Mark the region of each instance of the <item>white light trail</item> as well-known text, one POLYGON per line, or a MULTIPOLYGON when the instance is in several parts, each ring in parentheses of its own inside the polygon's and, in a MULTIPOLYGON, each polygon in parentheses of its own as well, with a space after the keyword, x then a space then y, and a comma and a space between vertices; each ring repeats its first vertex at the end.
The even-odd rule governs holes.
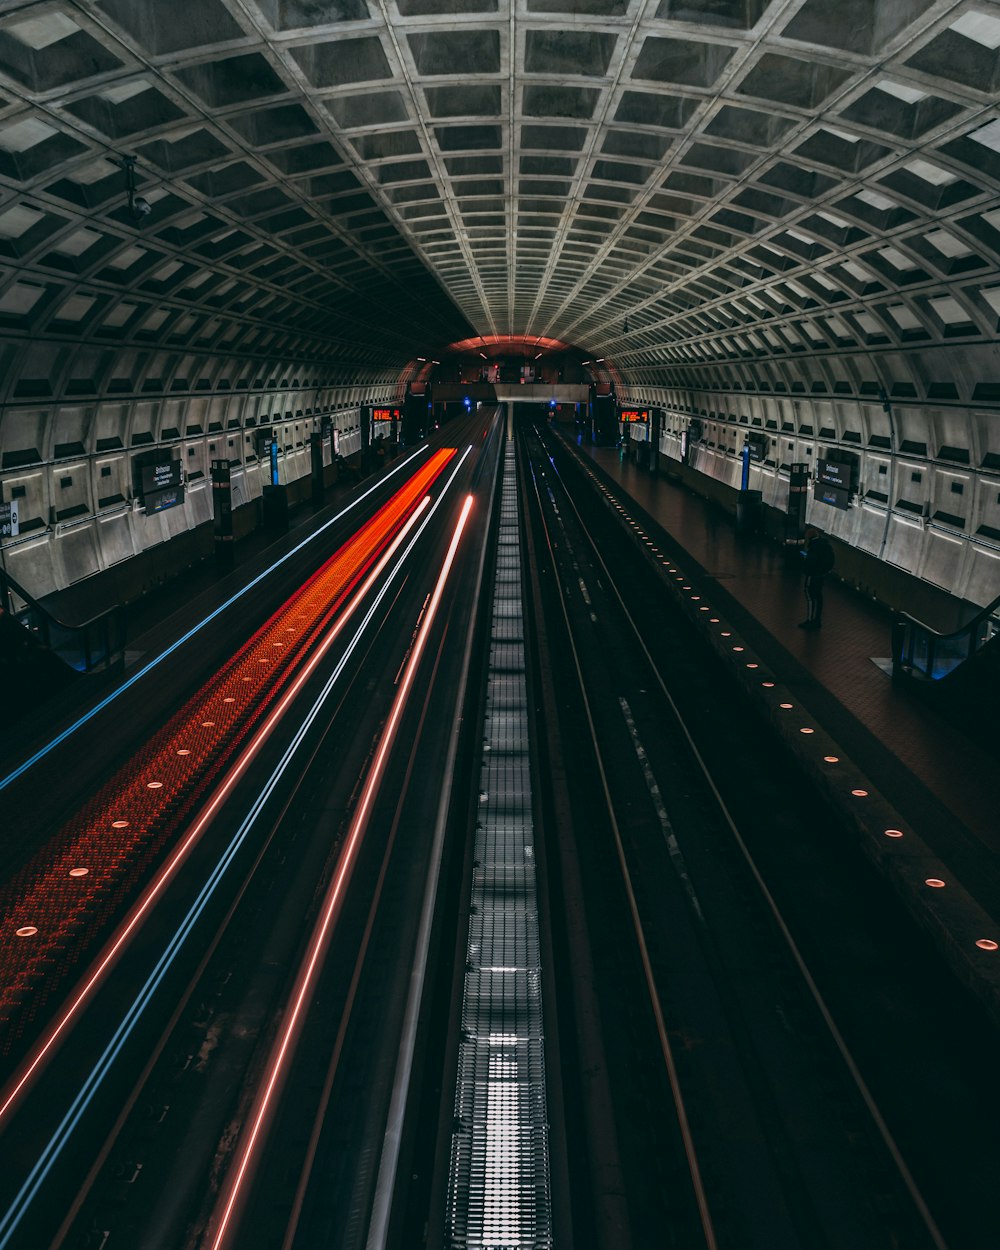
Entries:
POLYGON ((284 563, 298 553, 317 537, 339 521, 382 485, 428 448, 425 443, 347 506, 246 584, 238 591, 145 665, 81 717, 0 780, 1 792, 110 704, 230 607, 284 563))
POLYGON ((228 1178, 216 1227, 211 1242, 211 1250, 222 1250, 235 1228, 234 1215, 266 1130, 275 1096, 297 1041, 318 974, 321 970, 345 889, 353 869, 383 777, 399 725, 474 498, 466 498, 433 593, 431 597, 366 781, 334 876, 329 885, 316 926, 294 984, 289 1004, 284 1013, 282 1029, 273 1049, 263 1085, 235 1167, 228 1178))
MULTIPOLYGON (((426 498, 360 587, 352 604, 370 587, 423 510, 425 515, 369 608, 340 660, 259 794, 132 1003, 0 1221, 0 1250, 6 1249, 42 1185, 162 981, 218 887, 321 710, 374 615, 444 499, 470 449, 460 456, 438 497, 428 509, 426 498)), ((0 1108, 0 1117, 12 1106, 72 1021, 65 1012, 57 1027, 13 1085, 0 1108)), ((129 932, 118 935, 99 966, 73 1001, 73 1015, 93 993, 99 980, 155 900, 151 897, 141 914, 128 918, 129 932)), ((180 861, 172 858, 164 872, 175 875, 180 861)), ((293 692, 290 688, 278 706, 286 707, 293 692)), ((193 843, 188 835, 180 846, 189 850, 193 843)), ((255 737, 247 752, 262 744, 255 737)), ((232 788, 228 778, 224 787, 228 795, 232 788)), ((213 800, 210 806, 212 815, 219 805, 213 800)), ((278 707, 259 732, 270 724, 278 707)), ((244 773, 250 760, 242 760, 244 773)), ((160 885, 160 895, 165 887, 166 879, 160 885)), ((208 818, 197 823, 202 829, 208 818)))

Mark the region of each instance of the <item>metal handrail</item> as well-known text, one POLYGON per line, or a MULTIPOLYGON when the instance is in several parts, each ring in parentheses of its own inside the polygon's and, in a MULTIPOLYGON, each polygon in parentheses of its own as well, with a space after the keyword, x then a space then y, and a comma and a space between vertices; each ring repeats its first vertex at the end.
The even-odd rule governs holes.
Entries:
POLYGON ((0 569, 0 601, 11 618, 26 630, 36 644, 48 650, 69 667, 79 672, 88 672, 109 666, 124 657, 126 635, 125 608, 118 603, 76 626, 61 621, 26 591, 6 570, 0 569), (14 595, 25 605, 17 609, 14 604, 14 595))
POLYGON ((936 630, 906 613, 898 614, 892 626, 892 650, 893 672, 935 681, 946 677, 991 642, 1000 632, 1000 595, 995 600, 981 610, 970 620, 956 630, 945 633, 936 630))

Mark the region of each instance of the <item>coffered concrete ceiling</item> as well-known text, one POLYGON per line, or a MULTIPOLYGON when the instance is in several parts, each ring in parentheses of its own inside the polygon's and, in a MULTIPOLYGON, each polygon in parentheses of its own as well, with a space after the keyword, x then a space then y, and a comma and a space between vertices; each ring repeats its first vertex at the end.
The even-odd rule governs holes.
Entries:
POLYGON ((0 330, 10 339, 156 345, 254 353, 283 342, 314 356, 369 364, 401 362, 477 334, 546 336, 613 359, 623 371, 823 349, 915 346, 992 338, 1000 308, 1000 6, 982 0, 342 0, 8 0, 0 5, 0 330), (152 208, 140 221, 127 213, 121 155, 136 154, 140 194, 152 208))

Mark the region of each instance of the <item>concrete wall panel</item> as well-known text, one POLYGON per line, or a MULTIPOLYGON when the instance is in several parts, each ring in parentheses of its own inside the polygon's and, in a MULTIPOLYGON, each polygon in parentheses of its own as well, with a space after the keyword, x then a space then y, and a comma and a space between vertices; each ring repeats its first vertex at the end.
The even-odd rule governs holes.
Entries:
POLYGON ((924 543, 925 523, 922 519, 900 516, 884 510, 878 510, 866 505, 865 512, 871 519, 871 524, 867 527, 870 539, 864 548, 877 556, 881 549, 882 557, 889 563, 907 571, 917 566, 924 543))
POLYGON ((97 525, 95 519, 88 519, 70 526, 57 528, 55 540, 51 543, 53 568, 57 588, 62 589, 99 571, 102 566, 99 551, 97 525))
POLYGON ((66 523, 79 516, 94 515, 95 509, 91 493, 90 461, 85 460, 60 462, 48 468, 50 512, 49 521, 55 523, 66 523))
POLYGON ((42 532, 6 549, 4 557, 7 570, 22 588, 34 598, 41 598, 59 588, 53 563, 53 547, 48 534, 42 532))
MULTIPOLYGON (((918 576, 952 593, 960 593, 962 567, 966 544, 960 536, 928 524, 917 564, 918 576)), ((913 564, 907 564, 902 567, 913 568, 913 564)))
POLYGON ((877 557, 884 551, 884 558, 898 564, 900 560, 892 560, 889 554, 893 530, 889 530, 889 541, 886 540, 886 532, 887 520, 891 520, 887 509, 873 504, 862 503, 858 508, 858 520, 854 529, 853 542, 859 549, 877 557))
POLYGON ((127 509, 99 517, 97 523, 98 536, 97 540, 103 563, 103 567, 107 568, 131 557, 139 550, 134 540, 131 509, 127 509))
POLYGON ((973 603, 985 605, 997 598, 1000 593, 997 588, 1000 583, 1000 547, 996 546, 988 547, 977 544, 971 544, 969 549, 963 597, 973 603))

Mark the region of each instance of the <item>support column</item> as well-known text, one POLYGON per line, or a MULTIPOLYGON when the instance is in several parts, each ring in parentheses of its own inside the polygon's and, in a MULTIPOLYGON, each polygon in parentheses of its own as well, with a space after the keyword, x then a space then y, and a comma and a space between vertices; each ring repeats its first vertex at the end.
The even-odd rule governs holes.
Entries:
POLYGON ((321 508, 324 502, 324 473, 323 452, 324 440, 322 432, 313 432, 310 437, 312 503, 315 508, 321 508))
POLYGON ((795 463, 790 465, 789 495, 786 518, 785 539, 786 544, 795 545, 801 544, 804 535, 809 473, 809 466, 805 463, 795 463))
POLYGON ((231 569, 234 563, 234 550, 232 516, 232 493, 230 464, 228 459, 212 459, 211 464, 211 471, 214 529, 214 554, 217 567, 224 572, 231 569))

